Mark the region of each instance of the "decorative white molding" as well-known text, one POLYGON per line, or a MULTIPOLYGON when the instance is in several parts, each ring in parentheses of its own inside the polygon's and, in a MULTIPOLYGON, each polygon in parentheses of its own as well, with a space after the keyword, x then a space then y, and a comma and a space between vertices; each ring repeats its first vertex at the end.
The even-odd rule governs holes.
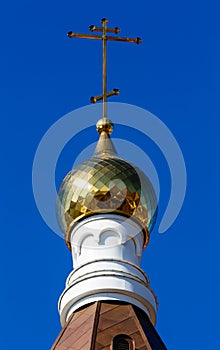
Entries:
POLYGON ((139 307, 148 314, 153 324, 156 322, 157 300, 149 285, 149 280, 146 274, 140 269, 139 265, 142 253, 143 241, 143 233, 141 227, 134 221, 119 215, 106 214, 104 215, 96 215, 87 218, 77 224, 73 229, 70 236, 74 269, 67 278, 66 287, 60 298, 58 305, 62 326, 66 323, 69 317, 77 308, 97 300, 117 300, 131 303, 139 307))
POLYGON ((73 259, 73 264, 75 268, 95 258, 115 257, 133 262, 138 265, 142 254, 143 240, 143 234, 141 226, 131 219, 119 215, 107 214, 102 215, 95 215, 85 219, 77 224, 72 230, 70 237, 73 259))

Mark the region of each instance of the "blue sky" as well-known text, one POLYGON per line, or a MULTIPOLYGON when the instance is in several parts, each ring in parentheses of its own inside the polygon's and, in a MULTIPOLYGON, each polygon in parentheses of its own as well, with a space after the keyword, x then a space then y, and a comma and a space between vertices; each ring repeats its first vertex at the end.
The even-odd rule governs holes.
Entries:
MULTIPOLYGON (((65 280, 71 269, 71 257, 63 241, 49 229, 40 216, 33 198, 31 178, 33 158, 42 136, 54 122, 70 111, 88 104, 90 96, 100 92, 101 50, 99 41, 69 41, 65 34, 70 30, 86 33, 90 24, 99 24, 100 18, 107 17, 110 25, 121 27, 123 36, 142 36, 143 42, 142 46, 114 43, 109 46, 108 88, 120 87, 120 96, 111 100, 132 104, 147 109, 165 122, 175 136, 183 152, 187 168, 188 182, 187 193, 182 211, 176 221, 166 234, 159 235, 156 227, 141 265, 150 277, 151 285, 159 300, 157 329, 169 349, 216 349, 220 347, 219 330, 219 300, 220 288, 219 265, 219 230, 217 222, 219 215, 219 110, 220 50, 219 9, 217 1, 163 1, 107 2, 41 1, 17 1, 1 4, 1 91, 1 185, 2 242, 1 249, 1 346, 6 350, 15 349, 49 349, 60 330, 57 301, 64 287, 65 280)), ((150 142, 142 139, 144 150, 149 154, 157 169, 161 185, 160 220, 167 203, 170 183, 168 169, 162 155, 150 142)), ((57 175, 58 184, 70 168, 79 147, 73 140, 63 152, 63 162, 59 161, 57 175)), ((93 132, 89 131, 88 140, 94 140, 93 132)))

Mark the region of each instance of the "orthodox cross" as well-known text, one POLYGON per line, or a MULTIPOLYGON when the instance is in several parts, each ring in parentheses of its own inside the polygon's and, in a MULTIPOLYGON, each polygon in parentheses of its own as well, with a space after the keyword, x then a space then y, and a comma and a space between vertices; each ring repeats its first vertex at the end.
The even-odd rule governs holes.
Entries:
POLYGON ((103 44, 102 57, 102 94, 97 96, 91 97, 90 99, 91 103, 95 103, 100 100, 103 100, 103 118, 107 118, 107 109, 106 102, 108 97, 119 94, 119 89, 114 89, 107 93, 107 41, 114 41, 127 42, 139 44, 143 41, 139 37, 135 38, 129 38, 113 36, 108 36, 107 33, 112 33, 116 34, 120 33, 120 28, 117 27, 113 28, 107 28, 108 19, 104 18, 101 21, 103 27, 98 27, 94 25, 89 26, 90 32, 101 32, 103 35, 87 34, 81 34, 72 32, 72 31, 68 32, 67 36, 70 38, 80 38, 93 39, 102 40, 103 44))

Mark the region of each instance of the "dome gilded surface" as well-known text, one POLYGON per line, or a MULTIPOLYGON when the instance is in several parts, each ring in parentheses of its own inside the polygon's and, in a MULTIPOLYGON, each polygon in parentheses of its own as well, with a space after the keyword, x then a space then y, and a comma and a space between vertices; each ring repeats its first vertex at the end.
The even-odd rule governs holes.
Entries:
POLYGON ((69 240, 68 233, 70 227, 87 216, 103 213, 117 213, 127 217, 131 217, 140 223, 145 233, 145 246, 148 242, 149 234, 152 230, 156 220, 157 212, 157 199, 152 184, 146 175, 138 168, 126 161, 118 157, 108 133, 101 130, 99 139, 94 156, 78 165, 67 174, 62 183, 59 190, 57 200, 57 215, 59 224, 66 237, 67 245, 69 240))

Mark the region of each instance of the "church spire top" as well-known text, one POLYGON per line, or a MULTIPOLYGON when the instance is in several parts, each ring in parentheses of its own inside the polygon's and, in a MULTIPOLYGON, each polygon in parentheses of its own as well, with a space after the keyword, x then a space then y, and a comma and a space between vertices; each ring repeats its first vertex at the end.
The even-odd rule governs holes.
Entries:
POLYGON ((110 137, 113 130, 113 124, 107 116, 107 98, 120 92, 117 88, 107 93, 106 52, 106 45, 108 40, 138 43, 142 42, 140 38, 133 39, 107 35, 107 33, 119 34, 120 28, 107 28, 108 19, 102 19, 102 27, 89 26, 90 30, 101 32, 101 35, 68 33, 68 37, 88 38, 103 40, 103 88, 102 95, 91 98, 91 102, 103 101, 103 117, 95 124, 100 137, 93 156, 75 167, 65 177, 60 187, 57 199, 57 215, 60 226, 65 236, 67 246, 71 250, 74 269, 67 278, 66 285, 58 304, 60 315, 61 325, 64 327, 51 350, 61 350, 66 349, 73 350, 130 349, 167 350, 154 328, 158 304, 157 299, 150 286, 149 278, 139 266, 143 250, 147 246, 157 215, 157 198, 150 180, 141 170, 118 156, 110 137))
MULTIPOLYGON (((96 123, 96 128, 100 136, 93 156, 82 163, 70 171, 63 181, 58 194, 57 209, 57 215, 60 226, 65 235, 67 245, 71 250, 71 234, 75 226, 84 218, 101 214, 117 213, 127 218, 133 217, 134 221, 138 221, 144 238, 141 246, 146 247, 157 216, 157 199, 152 184, 146 175, 139 169, 132 164, 119 157, 110 136, 114 126, 111 120, 107 117, 106 102, 106 98, 114 94, 111 92, 107 92, 106 65, 106 44, 108 40, 136 43, 141 43, 141 38, 126 38, 106 35, 108 32, 118 34, 120 30, 118 27, 112 28, 107 28, 108 20, 104 18, 102 21, 102 27, 96 27, 93 25, 89 27, 92 32, 97 31, 102 32, 102 35, 88 34, 79 34, 71 32, 67 33, 69 38, 83 38, 98 39, 103 41, 103 93, 99 96, 93 97, 94 102, 99 100, 103 100, 103 117, 96 123)), ((111 90, 117 94, 118 89, 111 90)))

